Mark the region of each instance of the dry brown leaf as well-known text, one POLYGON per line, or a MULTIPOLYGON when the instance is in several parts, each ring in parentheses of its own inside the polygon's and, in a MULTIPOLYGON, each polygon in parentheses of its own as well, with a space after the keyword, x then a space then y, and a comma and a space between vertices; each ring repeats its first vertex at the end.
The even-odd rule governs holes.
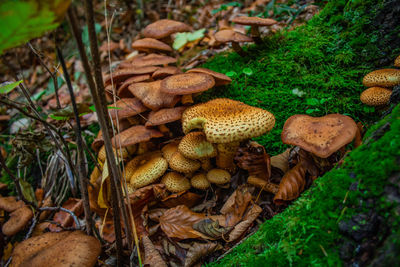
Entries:
POLYGON ((188 267, 192 266, 203 257, 204 257, 218 250, 222 249, 221 245, 217 243, 194 243, 187 253, 184 266, 188 267))
POLYGON ((263 189, 265 191, 275 194, 278 192, 279 188, 279 186, 278 185, 262 179, 253 176, 249 176, 247 181, 248 183, 249 184, 254 185, 258 187, 263 189))
POLYGON ((148 215, 150 219, 156 222, 159 222, 159 218, 164 214, 167 209, 159 208, 154 208, 156 209, 149 210, 148 215))
POLYGON ((289 159, 290 149, 287 149, 282 153, 271 157, 271 164, 272 166, 280 169, 284 173, 286 173, 289 169, 289 159))
MULTIPOLYGON (((72 217, 69 213, 63 211, 59 211, 54 215, 53 220, 53 221, 58 223, 63 227, 65 228, 70 227, 76 227, 75 223, 72 217)), ((69 210, 74 213, 77 217, 81 215, 83 211, 83 200, 74 198, 70 198, 64 203, 62 207, 69 210)), ((49 228, 51 232, 59 232, 63 230, 62 228, 54 224, 53 224, 49 226, 49 228)))
POLYGON ((194 224, 206 218, 206 214, 196 213, 192 212, 189 208, 184 205, 181 205, 174 208, 168 209, 160 218, 160 224, 161 228, 168 237, 173 238, 185 239, 190 238, 195 238, 202 237, 202 234, 192 228, 194 224))
POLYGON ((280 183, 278 192, 276 194, 273 201, 277 205, 282 205, 285 201, 289 201, 297 198, 304 189, 306 182, 306 172, 307 170, 303 163, 300 161, 296 166, 291 169, 285 174, 280 183))
POLYGON ((247 208, 252 198, 251 194, 248 190, 247 186, 239 186, 234 192, 228 199, 223 206, 220 211, 221 214, 225 215, 225 224, 221 223, 221 225, 225 227, 228 226, 233 226, 237 224, 242 219, 243 215, 247 208))
POLYGON ((223 237, 223 235, 230 231, 233 227, 222 227, 219 225, 219 221, 217 220, 214 221, 209 218, 206 219, 198 222, 193 225, 193 229, 213 239, 218 239, 223 237))
POLYGON ((197 204, 202 198, 200 195, 187 191, 184 191, 179 193, 173 194, 163 199, 162 198, 162 202, 166 207, 171 208, 175 207, 179 205, 184 205, 190 208, 191 207, 197 204))
POLYGON ((237 240, 249 227, 262 211, 261 207, 255 204, 253 204, 250 208, 246 215, 244 220, 236 225, 232 231, 230 232, 228 242, 231 242, 237 240))
POLYGON ((266 152, 264 147, 256 142, 250 140, 245 147, 240 147, 237 152, 235 156, 235 161, 237 161, 237 165, 241 168, 248 171, 250 176, 254 176, 265 180, 269 180, 271 173, 271 161, 270 157, 266 152))
POLYGON ((145 254, 144 265, 147 265, 151 267, 153 266, 156 267, 167 267, 167 265, 162 258, 158 250, 156 249, 151 241, 148 236, 143 236, 142 240, 143 242, 144 250, 145 254))

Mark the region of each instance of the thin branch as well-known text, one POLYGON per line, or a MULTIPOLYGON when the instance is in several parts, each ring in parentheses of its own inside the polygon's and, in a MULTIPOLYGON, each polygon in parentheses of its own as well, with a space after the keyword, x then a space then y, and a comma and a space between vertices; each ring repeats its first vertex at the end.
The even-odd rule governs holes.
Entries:
POLYGON ((66 209, 62 207, 42 207, 37 210, 42 211, 63 211, 69 214, 70 214, 74 221, 76 225, 76 229, 78 230, 82 229, 81 228, 79 221, 79 220, 75 214, 70 210, 66 209))
POLYGON ((93 224, 90 210, 88 193, 86 179, 86 170, 83 152, 83 148, 82 133, 79 115, 77 106, 71 82, 67 68, 62 53, 57 45, 56 46, 57 55, 61 64, 73 107, 73 110, 76 122, 76 126, 74 128, 77 141, 78 161, 77 160, 78 170, 78 178, 80 186, 83 203, 86 225, 86 231, 88 235, 92 235, 92 228, 93 224))

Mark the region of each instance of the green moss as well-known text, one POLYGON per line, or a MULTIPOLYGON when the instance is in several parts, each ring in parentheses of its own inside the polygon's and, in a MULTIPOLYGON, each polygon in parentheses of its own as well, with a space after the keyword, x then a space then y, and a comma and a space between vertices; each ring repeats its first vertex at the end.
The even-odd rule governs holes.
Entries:
POLYGON ((341 237, 338 227, 339 222, 350 217, 366 207, 360 205, 362 199, 374 197, 377 201, 375 210, 385 218, 392 217, 391 223, 395 232, 399 232, 399 218, 393 214, 392 206, 383 196, 383 190, 389 176, 400 169, 398 162, 400 155, 400 107, 395 108, 391 114, 377 124, 372 124, 379 119, 379 112, 360 104, 359 95, 365 89, 361 82, 363 75, 375 69, 390 66, 400 50, 387 43, 394 36, 398 38, 400 31, 399 26, 386 30, 380 31, 373 25, 374 19, 382 16, 381 11, 388 8, 386 1, 330 1, 321 12, 306 25, 289 32, 281 32, 267 39, 264 46, 248 46, 249 57, 241 58, 235 53, 218 54, 203 66, 222 73, 233 71, 237 73, 231 85, 208 92, 197 99, 203 102, 218 97, 227 97, 269 110, 275 115, 277 123, 271 133, 256 139, 273 155, 283 151, 285 147, 280 140, 280 134, 284 123, 290 115, 308 113, 314 116, 319 116, 330 113, 342 113, 364 123, 369 130, 365 138, 366 143, 352 152, 345 160, 343 165, 329 172, 316 180, 312 187, 283 212, 262 224, 257 232, 221 260, 210 265, 222 266, 330 266, 342 265, 339 255, 338 241, 341 237), (251 68, 253 75, 247 76, 241 72, 245 68, 251 68), (349 185, 358 183, 357 190, 349 191, 349 185), (299 97, 299 92, 305 92, 304 96, 299 97))

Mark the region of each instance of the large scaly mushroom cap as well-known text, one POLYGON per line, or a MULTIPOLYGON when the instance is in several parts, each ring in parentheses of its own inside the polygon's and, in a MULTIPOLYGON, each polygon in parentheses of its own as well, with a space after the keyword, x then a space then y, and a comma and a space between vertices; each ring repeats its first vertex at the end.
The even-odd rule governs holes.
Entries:
POLYGON ((162 157, 158 155, 152 155, 147 158, 140 158, 142 159, 138 164, 132 174, 130 178, 130 183, 135 189, 140 188, 153 183, 159 179, 165 172, 168 168, 168 164, 166 160, 162 157))
POLYGON ((161 82, 163 81, 158 80, 158 81, 143 83, 136 83, 129 86, 129 89, 133 95, 134 95, 142 101, 144 105, 148 107, 153 110, 157 110, 164 107, 169 108, 174 107, 176 103, 180 100, 180 97, 175 95, 165 93, 161 89, 161 82))
POLYGON ((189 70, 185 73, 202 73, 210 75, 214 78, 216 87, 217 86, 224 85, 226 85, 232 82, 231 78, 230 78, 224 74, 216 72, 206 68, 195 68, 190 70, 189 70))
POLYGON ((3 225, 2 230, 3 234, 7 235, 8 236, 12 236, 14 235, 25 228, 25 227, 33 217, 33 213, 31 209, 27 206, 24 206, 12 212, 8 221, 3 225))
POLYGON ((262 135, 271 130, 275 123, 275 117, 268 111, 255 107, 250 106, 238 101, 222 98, 211 100, 211 101, 193 106, 186 109, 182 116, 182 125, 184 133, 187 133, 194 129, 203 129, 208 141, 212 143, 229 143, 248 139, 262 135))
POLYGON ((142 33, 145 37, 149 38, 160 39, 164 38, 174 33, 181 32, 187 32, 191 31, 191 27, 188 25, 184 23, 172 20, 166 19, 162 19, 150 24, 143 29, 142 33))
POLYGON ((115 147, 125 147, 139 143, 148 141, 152 138, 162 137, 164 135, 163 134, 156 130, 147 128, 144 126, 140 125, 136 125, 119 133, 112 138, 112 145, 115 147))
POLYGON ((234 42, 238 43, 243 42, 252 42, 253 40, 252 38, 238 32, 228 29, 224 30, 222 30, 217 32, 214 36, 217 41, 221 43, 234 42))
POLYGON ((136 98, 123 98, 110 105, 108 105, 109 113, 112 119, 116 119, 117 115, 119 119, 121 119, 134 116, 147 110, 149 109, 138 99, 136 98))
POLYGON ((393 87, 399 84, 400 84, 400 70, 398 69, 379 69, 381 70, 376 70, 369 73, 363 78, 363 85, 367 87, 393 87))
POLYGON ((282 143, 298 146, 307 151, 321 158, 327 158, 342 147, 351 142, 355 137, 357 130, 357 126, 353 119, 347 116, 339 114, 331 114, 321 117, 313 117, 306 115, 293 115, 285 122, 281 136, 282 143))
POLYGON ((211 88, 215 85, 215 80, 211 75, 200 73, 185 73, 183 74, 179 74, 168 77, 162 80, 160 87, 162 92, 173 95, 182 95, 202 92, 207 90, 211 88))
POLYGON ((204 190, 208 189, 210 187, 210 183, 207 179, 207 178, 206 174, 202 173, 201 173, 193 176, 190 181, 192 186, 193 187, 197 189, 204 190))
POLYGON ((141 155, 139 155, 135 157, 131 160, 124 166, 124 170, 123 177, 129 182, 131 177, 138 167, 138 166, 142 165, 146 162, 153 158, 159 157, 163 156, 162 155, 160 151, 151 151, 153 152, 148 152, 141 155))
POLYGON ((230 182, 231 177, 230 173, 225 170, 219 169, 213 169, 209 171, 206 176, 208 181, 215 184, 225 184, 229 182, 230 182))
POLYGON ((266 18, 254 17, 241 16, 233 19, 231 21, 237 24, 252 26, 271 26, 277 23, 277 21, 273 19, 266 18))
POLYGON ((149 55, 139 57, 135 57, 134 59, 126 61, 120 64, 121 67, 131 67, 133 66, 138 67, 153 66, 164 65, 178 62, 176 58, 175 58, 163 55, 153 54, 147 54, 149 55))
POLYGON ((199 169, 201 166, 200 162, 199 162, 195 160, 189 159, 185 157, 178 151, 171 156, 169 163, 170 168, 178 172, 189 174, 187 173, 192 173, 199 169))
POLYGON ((173 193, 176 193, 188 190, 190 189, 190 184, 189 180, 180 174, 176 172, 170 172, 166 174, 165 174, 162 179, 160 183, 165 184, 167 190, 173 193))
POLYGON ((180 120, 184 111, 187 107, 177 107, 173 108, 163 109, 156 111, 151 111, 148 117, 148 120, 145 125, 147 127, 155 126, 164 124, 179 120, 180 120))
POLYGON ((64 232, 52 233, 53 232, 43 234, 35 237, 30 238, 18 244, 13 251, 11 266, 28 266, 32 267, 51 266, 63 267, 76 266, 89 267, 94 266, 101 251, 101 244, 96 238, 89 236, 80 231, 69 232, 65 231, 64 232))
POLYGON ((169 52, 173 51, 172 48, 168 45, 156 39, 152 38, 145 38, 137 40, 136 41, 132 43, 132 48, 139 51, 147 51, 151 49, 152 50, 167 51, 169 52))
POLYGON ((360 98, 361 102, 367 105, 372 106, 379 106, 388 104, 392 93, 392 90, 386 88, 378 87, 372 87, 367 89, 361 93, 360 98))
POLYGON ((214 145, 206 140, 206 135, 202 132, 192 132, 184 136, 178 146, 178 150, 186 157, 190 159, 194 159, 211 158, 217 156, 217 151, 214 145))
POLYGON ((174 66, 166 66, 168 67, 164 67, 160 68, 152 74, 152 78, 155 79, 162 79, 172 75, 179 74, 183 73, 182 72, 180 69, 174 66))

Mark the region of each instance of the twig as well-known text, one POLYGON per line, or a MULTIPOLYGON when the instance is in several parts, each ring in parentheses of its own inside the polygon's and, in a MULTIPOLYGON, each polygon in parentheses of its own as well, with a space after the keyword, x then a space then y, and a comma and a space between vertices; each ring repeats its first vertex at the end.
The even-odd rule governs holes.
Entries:
POLYGON ((76 225, 76 229, 79 230, 81 229, 81 227, 78 219, 76 215, 70 210, 66 209, 62 207, 42 207, 37 210, 42 211, 63 211, 69 214, 70 214, 74 221, 76 225))
POLYGON ((88 193, 86 179, 86 170, 84 158, 83 154, 82 133, 79 115, 77 106, 71 82, 67 68, 62 53, 57 45, 56 46, 57 55, 61 64, 73 107, 74 117, 75 115, 76 124, 74 128, 77 141, 78 161, 77 160, 78 170, 78 178, 80 186, 83 203, 86 225, 86 231, 88 235, 92 235, 92 228, 93 224, 90 210, 88 193))
MULTIPOLYGON (((106 111, 104 89, 101 91, 103 87, 101 83, 97 88, 94 83, 85 49, 82 41, 81 32, 78 26, 78 21, 73 10, 69 7, 68 14, 68 21, 78 47, 82 63, 86 76, 89 87, 94 103, 99 122, 103 135, 107 157, 107 162, 110 169, 111 177, 111 202, 113 210, 114 228, 116 240, 117 258, 117 265, 122 266, 123 249, 122 244, 122 237, 120 219, 120 213, 118 199, 115 193, 117 188, 119 175, 111 143, 109 132, 109 123, 106 111), (103 94, 102 98, 104 102, 104 105, 99 94, 103 94)), ((97 40, 92 40, 93 38, 91 31, 94 31, 93 11, 89 7, 92 19, 92 24, 88 23, 90 42, 94 42, 97 47, 97 40)), ((93 59, 97 56, 92 52, 93 59)), ((85 3, 91 1, 85 1, 85 3)), ((96 37, 94 32, 94 37, 96 37)))
POLYGON ((34 216, 33 221, 30 227, 28 232, 27 233, 24 238, 24 240, 28 239, 31 235, 38 222, 38 218, 40 214, 41 213, 38 213, 34 216))

